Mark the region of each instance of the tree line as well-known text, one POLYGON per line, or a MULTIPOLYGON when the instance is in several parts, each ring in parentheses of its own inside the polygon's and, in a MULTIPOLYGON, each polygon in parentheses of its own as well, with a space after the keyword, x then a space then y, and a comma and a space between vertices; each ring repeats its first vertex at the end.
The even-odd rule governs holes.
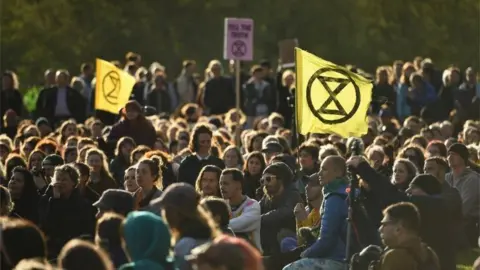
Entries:
POLYGON ((259 0, 253 1, 231 0, 156 0, 117 1, 113 0, 3 0, 1 6, 1 68, 15 70, 18 74, 23 85, 40 83, 45 68, 67 68, 74 74, 78 73, 80 62, 93 62, 98 57, 109 60, 123 60, 125 53, 131 51, 140 53, 145 64, 156 60, 168 68, 167 73, 172 77, 178 75, 183 59, 194 59, 203 67, 212 59, 221 59, 223 47, 223 21, 225 17, 245 17, 254 19, 254 56, 257 60, 266 58, 275 63, 278 57, 278 41, 287 38, 298 38, 301 47, 328 60, 342 64, 354 64, 371 72, 379 65, 388 64, 397 59, 409 60, 418 55, 432 58, 437 65, 443 67, 453 64, 463 68, 470 65, 479 67, 480 25, 480 3, 476 0, 410 0, 396 1, 374 0, 311 1, 301 0, 259 0))

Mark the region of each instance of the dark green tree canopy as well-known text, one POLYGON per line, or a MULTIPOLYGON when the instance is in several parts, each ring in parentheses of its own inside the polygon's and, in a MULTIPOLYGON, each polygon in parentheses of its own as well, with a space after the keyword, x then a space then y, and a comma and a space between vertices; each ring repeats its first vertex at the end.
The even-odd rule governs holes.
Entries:
POLYGON ((24 84, 39 82, 46 68, 68 68, 72 74, 78 74, 81 62, 94 62, 96 57, 112 60, 123 60, 125 53, 131 51, 140 53, 146 64, 156 60, 167 67, 170 76, 177 76, 183 59, 195 59, 202 66, 212 59, 222 58, 223 36, 223 18, 228 17, 247 17, 255 20, 255 59, 268 58, 274 61, 278 56, 277 42, 282 39, 297 37, 301 47, 326 59, 342 64, 353 63, 371 72, 378 65, 390 64, 397 59, 409 60, 418 55, 432 58, 436 65, 443 67, 454 64, 463 68, 470 65, 478 67, 480 39, 480 3, 476 0, 411 0, 395 1, 373 0, 346 0, 338 1, 316 0, 285 0, 281 1, 265 0, 248 1, 236 0, 145 0, 125 1, 103 0, 3 0, 1 10, 1 69, 14 69, 24 84))

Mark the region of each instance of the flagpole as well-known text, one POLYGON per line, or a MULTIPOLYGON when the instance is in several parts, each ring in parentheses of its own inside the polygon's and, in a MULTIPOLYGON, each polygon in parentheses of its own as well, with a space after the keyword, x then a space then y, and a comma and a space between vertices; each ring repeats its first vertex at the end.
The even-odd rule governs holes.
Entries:
MULTIPOLYGON (((296 75, 295 80, 295 86, 296 87, 289 89, 290 95, 291 94, 289 102, 289 107, 293 109, 292 112, 292 124, 291 131, 293 136, 292 137, 292 148, 298 148, 298 147, 299 141, 299 135, 297 131, 297 93, 296 89, 298 84, 297 83, 296 75)), ((295 75, 297 74, 296 53, 296 51, 294 47, 294 52, 295 66, 294 64, 295 71, 295 75)))

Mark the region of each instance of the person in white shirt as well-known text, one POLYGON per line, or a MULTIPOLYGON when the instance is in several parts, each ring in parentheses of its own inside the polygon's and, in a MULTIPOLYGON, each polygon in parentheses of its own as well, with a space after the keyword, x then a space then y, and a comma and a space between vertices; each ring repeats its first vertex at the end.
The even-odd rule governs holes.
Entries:
POLYGON ((239 169, 233 168, 224 169, 220 177, 220 188, 222 196, 230 205, 232 212, 232 217, 230 220, 229 226, 237 237, 243 238, 247 240, 261 252, 262 252, 260 235, 261 223, 261 211, 260 204, 255 200, 243 194, 244 175, 239 169))

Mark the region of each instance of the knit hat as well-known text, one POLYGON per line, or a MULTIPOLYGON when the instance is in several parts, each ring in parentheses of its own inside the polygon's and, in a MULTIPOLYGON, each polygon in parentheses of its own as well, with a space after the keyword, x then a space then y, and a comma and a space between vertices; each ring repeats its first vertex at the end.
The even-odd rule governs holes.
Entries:
POLYGON ((64 164, 64 161, 62 157, 58 155, 54 154, 52 154, 44 158, 43 163, 42 161, 42 166, 48 165, 46 166, 52 166, 54 167, 59 166, 64 164))
POLYGON ((264 169, 263 174, 270 174, 274 175, 278 178, 281 179, 284 185, 285 186, 289 185, 292 181, 294 176, 292 171, 289 167, 289 166, 282 162, 275 162, 264 169))
POLYGON ((122 269, 161 269, 164 264, 172 261, 169 256, 171 240, 171 235, 168 227, 161 217, 152 213, 144 211, 136 211, 130 213, 126 218, 123 227, 123 233, 127 251, 131 258, 131 262, 121 268, 122 269))
POLYGON ((437 178, 429 174, 419 174, 410 182, 410 186, 414 186, 419 188, 423 191, 429 195, 437 195, 441 193, 442 191, 442 187, 440 183, 437 179, 437 178))
POLYGON ((464 144, 458 143, 454 143, 448 148, 448 152, 451 152, 456 154, 460 156, 465 162, 465 164, 468 164, 469 158, 469 152, 467 148, 464 144))
POLYGON ((195 214, 200 200, 200 196, 192 185, 183 182, 181 183, 175 183, 168 186, 166 190, 162 193, 161 197, 152 201, 150 204, 151 208, 155 211, 160 208, 162 208, 167 205, 176 208, 180 212, 185 215, 189 216, 195 214))
POLYGON ((38 127, 42 125, 48 125, 49 127, 49 120, 48 122, 47 118, 43 117, 41 117, 37 119, 35 123, 36 126, 38 127))

